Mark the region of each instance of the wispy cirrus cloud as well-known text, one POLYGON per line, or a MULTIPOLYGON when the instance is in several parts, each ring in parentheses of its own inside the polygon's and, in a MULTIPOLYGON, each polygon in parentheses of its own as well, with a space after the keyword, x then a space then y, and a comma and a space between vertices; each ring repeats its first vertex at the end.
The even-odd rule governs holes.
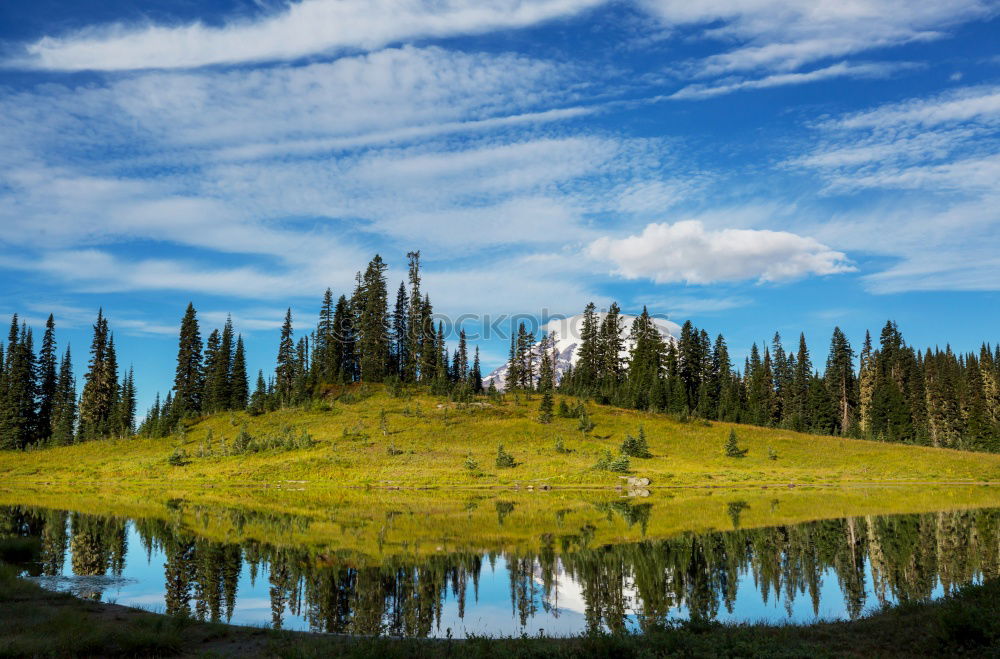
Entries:
POLYGON ((862 192, 876 197, 863 207, 851 209, 812 229, 816 236, 842 248, 892 257, 893 262, 882 270, 866 274, 863 279, 872 292, 889 293, 917 290, 995 290, 1000 272, 1000 262, 993 253, 1000 228, 1000 198, 995 183, 1000 174, 1000 91, 994 86, 971 86, 928 97, 915 98, 816 122, 817 143, 804 154, 788 161, 788 169, 812 171, 825 182, 827 197, 850 197, 862 192), (886 237, 886 227, 891 227, 891 239, 886 237))
POLYGON ((200 67, 206 65, 293 59, 315 54, 376 49, 403 41, 474 34, 512 28, 520 28, 579 13, 603 3, 607 0, 537 0, 531 3, 512 0, 310 0, 287 4, 281 11, 251 19, 241 19, 217 28, 199 23, 180 25, 126 25, 94 26, 72 34, 46 37, 26 45, 23 55, 7 65, 60 71, 162 69, 200 67))
POLYGON ((993 86, 978 86, 955 90, 928 98, 913 99, 818 122, 815 127, 821 140, 807 153, 789 160, 788 166, 811 168, 827 179, 829 191, 880 188, 906 188, 927 191, 967 191, 973 194, 987 191, 992 187, 1000 162, 996 154, 1000 143, 1000 88, 993 86))
POLYGON ((817 2, 809 0, 747 0, 740 2, 713 0, 690 2, 683 0, 640 0, 640 4, 666 25, 701 28, 700 34, 703 38, 737 46, 688 64, 688 70, 699 76, 716 76, 756 70, 788 72, 817 61, 865 52, 870 50, 942 38, 952 27, 968 21, 993 16, 1000 12, 1000 5, 990 0, 960 0, 944 3, 933 0, 856 0, 849 2, 817 2))
MULTIPOLYGON (((371 244, 403 252, 416 246, 454 258, 490 258, 511 248, 548 251, 594 239, 587 216, 612 211, 641 216, 698 191, 668 140, 626 138, 559 127, 590 110, 575 106, 578 69, 524 56, 459 53, 436 48, 406 47, 302 66, 273 66, 257 71, 149 72, 105 79, 104 83, 48 85, 0 98, 0 111, 11 118, 0 129, 0 168, 7 184, 0 192, 0 242, 38 251, 31 259, 7 259, 7 267, 31 270, 86 291, 190 290, 223 295, 269 298, 315 292, 332 283, 349 289, 352 270, 370 256, 371 244), (119 252, 134 241, 152 245, 156 256, 139 258, 119 252), (671 160, 679 163, 673 176, 666 178, 660 168, 671 160)), ((501 285, 525 291, 526 282, 502 280, 501 285)))
POLYGON ((686 86, 669 96, 672 99, 701 99, 728 94, 733 92, 812 83, 833 78, 849 77, 854 78, 885 78, 900 70, 913 67, 908 63, 890 63, 882 62, 851 64, 844 61, 827 67, 801 72, 778 73, 755 79, 744 79, 713 84, 694 84, 686 86))

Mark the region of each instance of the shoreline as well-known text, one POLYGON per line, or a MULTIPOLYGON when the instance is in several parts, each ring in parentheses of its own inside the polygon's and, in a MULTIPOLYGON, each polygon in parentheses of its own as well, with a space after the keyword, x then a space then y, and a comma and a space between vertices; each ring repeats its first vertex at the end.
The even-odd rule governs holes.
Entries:
POLYGON ((450 656, 457 651, 465 658, 517 656, 564 657, 595 653, 630 656, 639 652, 696 656, 754 655, 815 656, 865 656, 966 655, 989 651, 1000 636, 1000 580, 962 587, 955 593, 932 601, 904 604, 868 613, 853 621, 818 621, 808 624, 771 624, 674 621, 641 634, 602 633, 552 637, 405 638, 281 630, 192 620, 113 603, 83 600, 66 593, 47 590, 15 575, 13 567, 0 562, 0 608, 9 630, 0 641, 0 654, 14 656, 53 654, 68 656, 185 656, 298 657, 343 656, 429 657, 450 656))

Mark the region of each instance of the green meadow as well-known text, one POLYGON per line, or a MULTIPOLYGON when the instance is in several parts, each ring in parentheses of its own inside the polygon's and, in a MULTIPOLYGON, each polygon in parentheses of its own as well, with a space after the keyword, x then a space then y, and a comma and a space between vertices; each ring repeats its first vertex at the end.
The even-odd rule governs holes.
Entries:
POLYGON ((594 428, 584 433, 577 418, 555 417, 548 425, 538 422, 538 397, 510 396, 465 405, 420 393, 393 395, 382 387, 355 386, 321 404, 251 416, 244 412, 219 414, 189 421, 180 432, 162 439, 109 439, 70 446, 0 453, 0 476, 6 484, 29 483, 161 485, 286 484, 290 482, 359 487, 503 488, 515 487, 606 488, 621 486, 625 477, 649 478, 651 487, 956 483, 1000 483, 1000 455, 966 452, 805 434, 782 430, 706 421, 586 404, 594 428), (602 457, 617 456, 624 439, 637 434, 643 428, 652 458, 630 458, 626 472, 599 468, 602 457), (732 430, 745 457, 728 457, 723 449, 732 430), (514 466, 497 467, 499 445, 513 458, 514 466), (239 448, 250 440, 251 450, 239 448))

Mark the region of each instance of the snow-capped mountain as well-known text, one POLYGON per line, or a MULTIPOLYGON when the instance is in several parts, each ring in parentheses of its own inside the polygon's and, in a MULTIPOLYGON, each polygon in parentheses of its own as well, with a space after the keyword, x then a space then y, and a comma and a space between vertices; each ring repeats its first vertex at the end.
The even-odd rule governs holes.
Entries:
MULTIPOLYGON (((557 353, 555 368, 555 376, 557 383, 570 365, 575 366, 578 360, 577 349, 580 342, 580 333, 583 323, 583 315, 579 314, 568 318, 551 320, 543 329, 550 337, 554 337, 554 347, 557 353)), ((654 318, 653 323, 667 342, 675 342, 680 333, 680 326, 668 320, 654 318)), ((503 390, 509 365, 504 364, 483 378, 484 387, 488 387, 492 381, 497 390, 503 390)), ((621 334, 624 344, 624 349, 620 356, 626 358, 633 345, 629 338, 631 326, 635 316, 620 314, 622 330, 621 334)), ((537 343, 532 351, 536 358, 540 356, 540 349, 537 343)), ((597 314, 600 324, 607 314, 602 312, 597 314)))

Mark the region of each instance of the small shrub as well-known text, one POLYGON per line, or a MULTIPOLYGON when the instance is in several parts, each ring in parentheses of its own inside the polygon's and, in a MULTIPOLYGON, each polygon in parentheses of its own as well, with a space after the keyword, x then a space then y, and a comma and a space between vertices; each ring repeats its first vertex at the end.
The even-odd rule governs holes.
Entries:
POLYGON ((342 431, 342 435, 344 439, 359 440, 367 440, 370 436, 364 432, 364 425, 359 421, 349 428, 345 426, 342 431))
POLYGON ((168 463, 172 466, 183 466, 188 464, 187 455, 183 448, 177 446, 168 459, 168 463))
POLYGON ((613 456, 609 450, 604 450, 601 457, 594 466, 595 469, 609 471, 619 473, 628 473, 630 470, 630 461, 628 455, 613 456))
POLYGON ((648 442, 645 433, 644 428, 640 426, 638 437, 627 435, 621 446, 620 451, 622 455, 643 459, 647 459, 653 457, 648 447, 648 442))
POLYGON ((738 445, 735 430, 731 429, 728 439, 725 446, 725 453, 727 457, 736 458, 740 458, 745 457, 748 452, 748 449, 740 449, 738 445))
POLYGON ((567 454, 572 452, 571 449, 566 448, 564 444, 563 439, 560 437, 556 439, 555 448, 556 453, 563 454, 567 454))
POLYGON ((379 426, 383 436, 388 436, 389 432, 388 421, 388 416, 385 410, 381 409, 379 417, 379 426))
POLYGON ((498 448, 496 462, 496 468, 513 468, 517 466, 517 464, 513 456, 505 451, 502 444, 498 444, 498 448))
POLYGON ((404 451, 395 447, 394 443, 390 443, 387 449, 387 454, 390 456, 395 456, 400 455, 404 453, 404 451))
POLYGON ((232 452, 237 455, 245 453, 252 442, 253 438, 247 430, 246 424, 243 424, 239 432, 233 441, 232 452))
POLYGON ((567 403, 565 399, 561 399, 558 406, 557 411, 557 415, 561 418, 571 418, 574 416, 567 403))
POLYGON ((774 461, 778 460, 778 455, 776 451, 772 448, 768 446, 768 459, 774 461))
POLYGON ((213 452, 213 446, 212 448, 214 434, 211 428, 207 432, 205 438, 199 446, 198 457, 202 458, 211 456, 213 452))
POLYGON ((584 434, 588 434, 595 428, 596 424, 591 419, 585 408, 583 409, 581 414, 579 417, 578 430, 584 434))
POLYGON ((393 376, 388 379, 388 391, 391 397, 396 398, 401 398, 404 393, 403 384, 401 380, 398 376, 393 376))
POLYGON ((479 470, 479 466, 477 461, 475 461, 472 457, 470 453, 466 458, 464 465, 465 469, 471 472, 475 472, 479 470))

